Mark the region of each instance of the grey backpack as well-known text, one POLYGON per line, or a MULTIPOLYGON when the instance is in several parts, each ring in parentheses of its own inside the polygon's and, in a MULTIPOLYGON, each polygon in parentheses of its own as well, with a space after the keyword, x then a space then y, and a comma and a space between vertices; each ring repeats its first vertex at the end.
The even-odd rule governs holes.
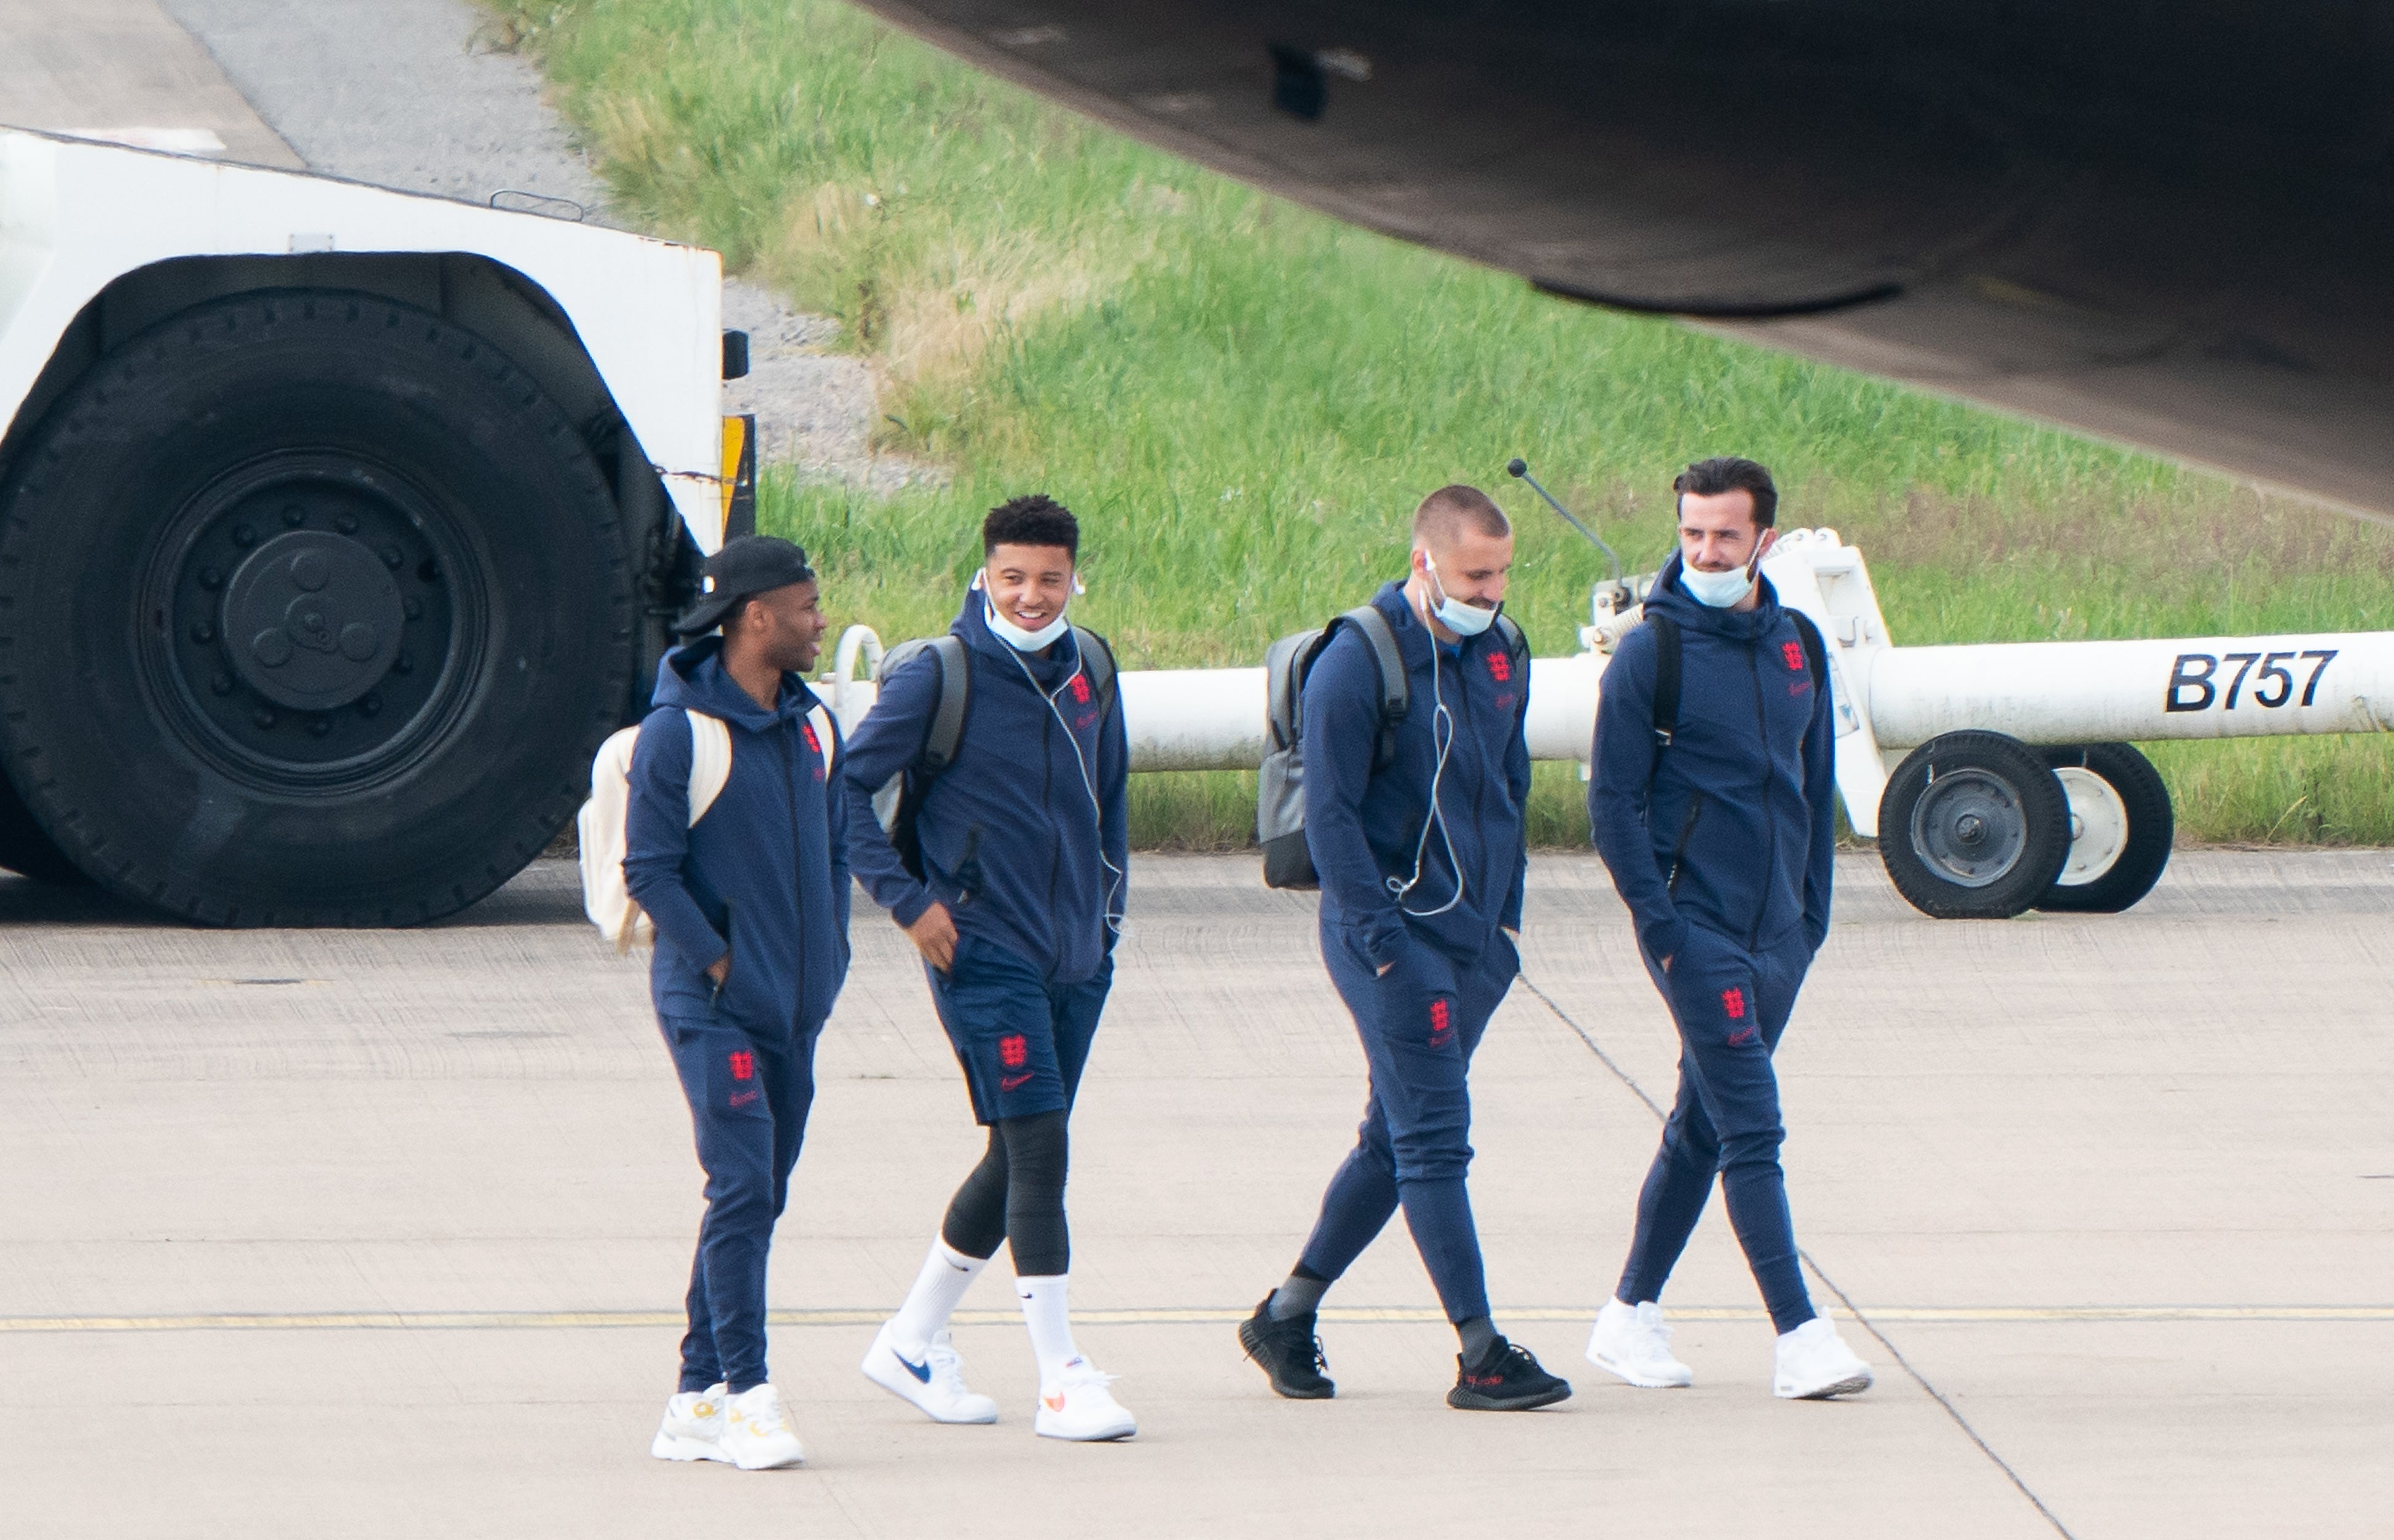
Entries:
MULTIPOLYGON (((1376 607, 1367 604, 1342 613, 1323 627, 1282 638, 1270 646, 1266 658, 1269 742, 1258 777, 1257 838, 1263 849, 1265 884, 1273 888, 1317 890, 1320 882, 1305 838, 1302 691, 1312 665, 1340 626, 1352 626, 1361 634, 1373 652, 1380 681, 1380 727, 1372 767, 1377 773, 1394 759, 1396 731, 1409 714, 1409 681, 1393 629, 1376 607)), ((1527 646, 1522 632, 1509 617, 1498 615, 1495 625, 1508 653, 1519 660, 1527 646)))

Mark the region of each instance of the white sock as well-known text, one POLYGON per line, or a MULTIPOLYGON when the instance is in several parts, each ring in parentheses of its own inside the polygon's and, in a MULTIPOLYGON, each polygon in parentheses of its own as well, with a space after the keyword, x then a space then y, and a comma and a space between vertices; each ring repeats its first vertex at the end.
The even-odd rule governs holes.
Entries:
POLYGON ((1072 1336, 1069 1315, 1067 1274, 1038 1277, 1017 1277, 1016 1287, 1037 1361, 1043 1395, 1054 1390, 1065 1368, 1082 1360, 1072 1336))
POLYGON ((945 1329, 954 1310, 989 1259, 967 1257, 935 1236, 916 1280, 890 1326, 891 1336, 900 1348, 919 1353, 938 1333, 945 1329))

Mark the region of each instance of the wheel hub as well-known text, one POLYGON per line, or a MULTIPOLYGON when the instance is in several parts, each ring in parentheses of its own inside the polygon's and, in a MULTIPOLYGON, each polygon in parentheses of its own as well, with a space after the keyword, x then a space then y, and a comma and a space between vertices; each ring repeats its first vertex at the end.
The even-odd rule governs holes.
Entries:
POLYGON ((270 702, 295 710, 320 712, 354 704, 377 683, 397 657, 404 618, 401 590, 383 561, 352 538, 327 532, 295 530, 263 543, 236 571, 226 591, 224 629, 233 667, 244 684, 270 702))
POLYGON ((2125 850, 2128 837, 2128 818, 2125 804, 2111 783, 2094 771, 2075 766, 2063 766, 2055 770, 2071 807, 2072 841, 2067 861, 2057 883, 2063 887, 2078 887, 2092 883, 2111 871, 2125 850))
POLYGON ((184 743, 237 776, 265 789, 290 792, 350 791, 403 770, 462 702, 484 631, 472 564, 443 506, 405 480, 358 454, 291 450, 230 471, 190 499, 163 530, 144 587, 144 655, 166 722, 184 743))
POLYGON ((1964 888, 1984 888, 2000 880, 2018 862, 2027 843, 2027 819, 2018 789, 2003 777, 1982 769, 1967 768, 1935 776, 1914 805, 1912 832, 1914 848, 1939 876, 1964 888))

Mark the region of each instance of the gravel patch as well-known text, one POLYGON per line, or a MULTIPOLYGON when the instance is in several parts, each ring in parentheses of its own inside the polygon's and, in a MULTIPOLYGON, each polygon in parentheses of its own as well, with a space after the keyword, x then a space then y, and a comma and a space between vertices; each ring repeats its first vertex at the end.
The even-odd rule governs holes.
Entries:
MULTIPOLYGON (((544 96, 538 67, 520 56, 491 51, 480 39, 485 13, 459 0, 162 0, 163 7, 205 47, 259 115, 316 171, 405 191, 549 213, 611 224, 600 181, 544 96)), ((863 361, 831 351, 840 334, 836 321, 793 310, 769 291, 734 279, 724 285, 725 324, 751 333, 752 373, 726 386, 725 411, 757 415, 760 460, 794 467, 804 480, 837 482, 876 492, 945 479, 943 471, 873 453, 869 437, 878 415, 873 375, 863 361)))

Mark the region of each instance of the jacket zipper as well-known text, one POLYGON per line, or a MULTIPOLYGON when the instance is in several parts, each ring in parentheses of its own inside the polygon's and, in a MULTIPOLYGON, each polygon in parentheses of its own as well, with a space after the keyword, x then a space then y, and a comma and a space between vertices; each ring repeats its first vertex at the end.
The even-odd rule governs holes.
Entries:
POLYGON ((1670 869, 1666 880, 1666 895, 1675 896, 1677 879, 1680 873, 1684 854, 1701 813, 1703 799, 1701 792, 1691 788, 1688 807, 1673 854, 1670 869))
POLYGON ((1748 952, 1757 949, 1760 924, 1766 913, 1771 879, 1775 877, 1776 861, 1775 818, 1769 797, 1771 747, 1759 665, 1760 638, 1747 651, 1754 686, 1759 744, 1763 764, 1758 797, 1765 818, 1765 844, 1768 854, 1765 880, 1756 897, 1753 922, 1749 931, 1748 952))
MULTIPOLYGON (((800 993, 803 989, 806 942, 801 863, 799 814, 796 786, 796 754, 791 742, 795 735, 795 722, 786 720, 781 725, 780 737, 784 768, 785 796, 789 811, 793 850, 793 906, 799 930, 800 993)), ((791 1024, 795 1031, 802 999, 793 998, 791 1024)))
MULTIPOLYGON (((1061 820, 1058 818, 1052 806, 1052 796, 1056 767, 1053 752, 1053 740, 1058 708, 1053 696, 1048 696, 1042 702, 1051 708, 1042 715, 1042 757, 1043 764, 1042 811, 1059 836, 1050 845, 1049 890, 1046 912, 1052 927, 1061 874, 1061 820)), ((1046 696, 1045 686, 1034 684, 1034 691, 1046 696)), ((1062 960, 1059 954, 1056 960, 1059 966, 1062 960)))
POLYGON ((722 991, 729 979, 732 955, 732 935, 735 928, 735 922, 732 902, 727 898, 723 902, 726 915, 725 954, 725 971, 722 979, 715 981, 710 996, 710 1011, 717 1007, 722 991))

